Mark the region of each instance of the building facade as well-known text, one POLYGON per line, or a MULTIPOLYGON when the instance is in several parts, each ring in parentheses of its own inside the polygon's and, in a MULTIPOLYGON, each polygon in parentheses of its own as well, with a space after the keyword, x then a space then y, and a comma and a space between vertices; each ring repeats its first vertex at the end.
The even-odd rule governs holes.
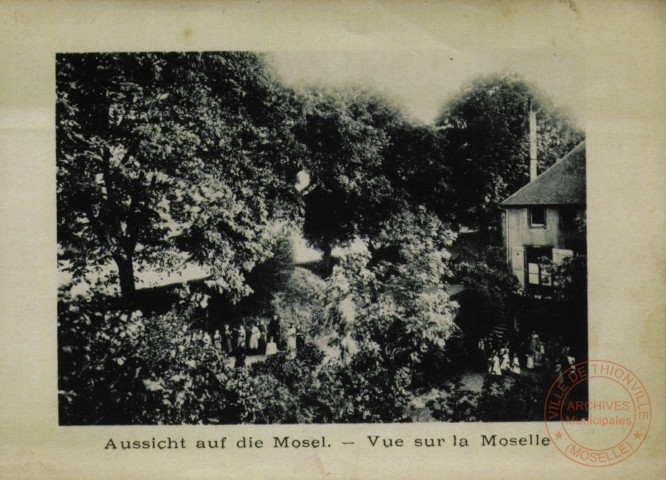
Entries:
POLYGON ((522 285, 528 293, 547 295, 553 283, 547 266, 550 262, 558 264, 568 257, 586 252, 585 216, 586 212, 586 172, 585 143, 583 142, 532 181, 505 200, 501 205, 504 210, 503 219, 503 235, 508 264, 522 285))

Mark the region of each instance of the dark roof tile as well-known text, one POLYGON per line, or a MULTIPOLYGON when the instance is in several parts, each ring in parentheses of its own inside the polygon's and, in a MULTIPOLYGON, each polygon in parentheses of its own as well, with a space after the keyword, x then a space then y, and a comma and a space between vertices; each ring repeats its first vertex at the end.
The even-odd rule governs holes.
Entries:
POLYGON ((586 205, 586 165, 585 142, 582 142, 570 152, 541 174, 536 179, 519 190, 501 203, 501 207, 507 207, 537 205, 586 205))

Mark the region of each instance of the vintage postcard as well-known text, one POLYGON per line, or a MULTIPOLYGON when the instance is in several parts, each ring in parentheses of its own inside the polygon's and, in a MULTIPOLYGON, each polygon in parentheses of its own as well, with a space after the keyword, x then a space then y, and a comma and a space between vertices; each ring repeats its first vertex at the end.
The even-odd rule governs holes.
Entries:
POLYGON ((3 3, 0 139, 2 146, 2 317, 0 323, 2 398, 0 471, 9 478, 445 478, 624 478, 637 474, 656 479, 666 474, 664 403, 664 148, 666 7, 658 2, 254 2, 62 2, 3 3))

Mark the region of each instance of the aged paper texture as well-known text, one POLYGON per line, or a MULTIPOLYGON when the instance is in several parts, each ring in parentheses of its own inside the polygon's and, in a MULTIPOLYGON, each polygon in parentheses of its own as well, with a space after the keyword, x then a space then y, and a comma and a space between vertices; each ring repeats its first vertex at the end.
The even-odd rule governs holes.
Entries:
POLYGON ((0 479, 269 478, 475 478, 663 478, 666 473, 665 370, 666 271, 665 244, 666 62, 666 4, 656 1, 376 1, 372 2, 238 1, 4 1, 0 6, 0 299, 0 479), (415 85, 405 102, 411 116, 432 121, 448 95, 459 89, 470 75, 515 67, 572 110, 585 131, 587 156, 588 357, 624 365, 640 379, 651 399, 651 423, 643 444, 631 457, 613 466, 594 468, 574 463, 552 446, 483 446, 482 436, 542 442, 549 435, 543 422, 379 423, 263 425, 115 426, 61 426, 58 415, 58 377, 56 193, 56 54, 106 52, 272 52, 287 81, 370 83, 370 70, 390 72, 385 84, 375 77, 373 87, 400 95, 406 83, 415 85), (187 442, 187 448, 105 449, 110 439, 187 442), (274 448, 274 437, 325 439, 326 448, 274 448), (195 441, 227 439, 226 449, 196 449, 195 441), (418 448, 414 440, 446 438, 446 447, 418 448), (461 68, 465 76, 453 68, 438 76, 444 58, 461 68), (465 437, 470 446, 452 445, 465 437), (383 439, 392 440, 393 447, 383 447, 383 439))

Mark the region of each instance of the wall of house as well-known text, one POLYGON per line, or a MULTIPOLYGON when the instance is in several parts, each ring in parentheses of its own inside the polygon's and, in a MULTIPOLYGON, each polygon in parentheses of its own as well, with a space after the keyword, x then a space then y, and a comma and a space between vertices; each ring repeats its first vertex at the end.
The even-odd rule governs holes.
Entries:
MULTIPOLYGON (((573 249, 572 244, 580 243, 582 234, 573 228, 562 228, 560 210, 556 207, 546 207, 546 226, 531 226, 529 222, 529 207, 508 208, 505 213, 503 225, 503 234, 507 252, 507 261, 523 286, 525 282, 525 246, 535 246, 549 247, 555 249, 573 249)), ((577 210, 577 215, 581 215, 585 211, 581 208, 577 210)))

